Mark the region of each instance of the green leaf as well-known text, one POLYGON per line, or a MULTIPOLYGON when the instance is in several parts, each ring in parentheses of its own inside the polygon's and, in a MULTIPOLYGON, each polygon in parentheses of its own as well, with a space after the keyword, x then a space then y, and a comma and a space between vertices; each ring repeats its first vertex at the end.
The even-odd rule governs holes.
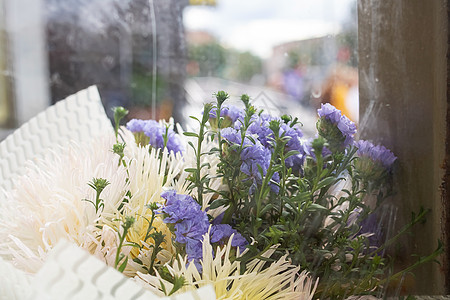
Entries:
POLYGON ((206 162, 208 163, 203 163, 200 168, 202 169, 203 167, 207 167, 208 169, 212 167, 211 166, 210 163, 206 162))
POLYGON ((327 211, 329 210, 325 207, 316 203, 313 203, 308 206, 308 210, 313 211, 327 211))
POLYGON ((254 144, 256 144, 256 142, 254 138, 250 136, 247 136, 248 139, 254 144))
POLYGON ((337 181, 340 180, 333 177, 328 177, 324 179, 319 182, 317 186, 317 189, 321 189, 322 188, 333 184, 337 181))
POLYGON ((195 168, 187 168, 186 167, 185 172, 192 173, 198 172, 197 171, 197 169, 195 168))
POLYGON ((186 132, 182 133, 186 136, 199 138, 197 137, 199 137, 198 134, 191 132, 186 132))
POLYGON ((127 242, 123 245, 125 246, 129 246, 137 248, 141 248, 141 247, 138 243, 134 242, 127 242))
POLYGON ((230 201, 227 199, 217 199, 215 200, 211 203, 209 207, 210 209, 214 209, 222 206, 228 205, 230 201))
POLYGON ((183 276, 179 276, 175 275, 174 278, 173 283, 173 287, 169 295, 170 296, 176 292, 184 286, 186 282, 184 277, 183 276))
POLYGON ((291 157, 289 156, 293 156, 299 154, 300 154, 300 152, 295 150, 290 150, 292 151, 288 151, 284 156, 286 158, 291 157))
POLYGON ((118 269, 118 271, 122 273, 126 267, 127 265, 128 260, 128 256, 126 256, 124 261, 120 266, 118 269))
POLYGON ((240 147, 240 145, 236 144, 232 144, 234 145, 229 146, 229 150, 232 151, 237 151, 240 147))
POLYGON ((197 149, 196 148, 190 140, 188 143, 189 147, 190 145, 191 147, 194 151, 194 154, 196 157, 197 153, 197 149))
POLYGON ((275 207, 271 204, 267 204, 261 211, 261 215, 262 215, 269 211, 273 209, 275 207))
POLYGON ((311 198, 311 196, 310 192, 303 192, 296 195, 296 196, 291 198, 291 200, 300 203, 302 203, 306 201, 311 198))
POLYGON ((200 123, 201 123, 199 119, 194 116, 190 116, 188 117, 199 122, 200 123))

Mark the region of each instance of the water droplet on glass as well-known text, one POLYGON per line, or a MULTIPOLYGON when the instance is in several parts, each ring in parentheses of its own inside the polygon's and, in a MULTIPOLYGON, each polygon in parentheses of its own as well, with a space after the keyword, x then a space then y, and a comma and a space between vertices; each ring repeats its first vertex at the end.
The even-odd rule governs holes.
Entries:
POLYGON ((134 21, 134 17, 132 13, 127 13, 125 16, 125 20, 129 23, 133 23, 134 21))
POLYGON ((105 56, 102 60, 102 63, 103 67, 107 70, 111 70, 115 65, 115 60, 112 56, 108 55, 109 56, 105 56))
POLYGON ((379 79, 377 78, 375 78, 375 82, 379 82, 379 79))
POLYGON ((320 98, 322 94, 322 90, 319 86, 319 88, 314 88, 311 93, 311 94, 313 98, 320 98))
POLYGON ((66 44, 69 46, 73 46, 75 42, 75 38, 73 34, 68 34, 66 38, 66 44))

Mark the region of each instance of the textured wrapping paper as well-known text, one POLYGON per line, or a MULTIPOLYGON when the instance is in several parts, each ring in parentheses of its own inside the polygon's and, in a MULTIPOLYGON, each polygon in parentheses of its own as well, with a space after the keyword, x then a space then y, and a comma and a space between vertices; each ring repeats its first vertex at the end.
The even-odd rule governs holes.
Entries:
POLYGON ((145 290, 133 281, 125 277, 113 268, 108 267, 102 262, 85 251, 77 247, 66 242, 62 242, 53 249, 49 258, 43 267, 36 275, 33 282, 33 296, 28 299, 43 300, 75 299, 84 300, 98 300, 102 299, 121 300, 184 300, 215 299, 213 287, 209 286, 203 287, 191 293, 182 294, 175 296, 161 298, 145 290))
MULTIPOLYGON (((38 273, 34 275, 28 275, 16 269, 8 262, 0 259, 0 300, 16 300, 37 299, 41 300, 66 299, 104 299, 139 300, 143 299, 190 300, 208 300, 216 299, 214 290, 212 286, 207 286, 192 292, 170 297, 161 298, 145 290, 133 281, 102 262, 83 250, 67 242, 61 242, 51 252, 48 259, 38 273)), ((92 86, 55 104, 26 123, 0 143, 0 188, 7 192, 12 189, 16 177, 25 174, 27 161, 42 158, 50 151, 57 152, 72 141, 81 143, 113 131, 112 125, 105 113, 97 88, 92 86)))
POLYGON ((27 160, 42 158, 48 150, 56 151, 68 144, 70 140, 80 143, 91 139, 113 130, 112 125, 105 113, 97 88, 92 86, 53 105, 30 120, 22 126, 0 143, 0 187, 9 190, 12 186, 14 178, 25 173, 25 165, 27 160))

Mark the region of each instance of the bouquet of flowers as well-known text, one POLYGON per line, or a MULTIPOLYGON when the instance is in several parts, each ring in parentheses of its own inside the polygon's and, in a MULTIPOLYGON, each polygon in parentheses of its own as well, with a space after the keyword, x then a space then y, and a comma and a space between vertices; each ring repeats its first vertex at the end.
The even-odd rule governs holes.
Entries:
POLYGON ((332 106, 326 103, 318 110, 317 137, 304 138, 299 120, 290 116, 271 116, 253 106, 248 95, 241 96, 243 109, 227 105, 228 94, 220 90, 216 95, 216 104, 206 104, 200 117, 190 117, 198 124, 194 131, 184 131, 179 125, 153 120, 130 120, 124 128, 118 125, 128 112, 123 108, 115 108, 115 131, 100 138, 68 147, 62 152, 32 163, 25 175, 20 177, 12 191, 5 194, 4 204, 0 212, 0 255, 28 274, 37 272, 46 260, 49 252, 63 238, 74 243, 157 295, 168 296, 213 285, 217 299, 344 299, 354 295, 382 296, 409 271, 417 265, 433 259, 439 254, 440 249, 402 271, 392 272, 392 260, 384 252, 399 236, 425 217, 423 210, 395 235, 390 235, 377 224, 383 221, 383 200, 391 195, 392 170, 396 158, 390 150, 363 140, 355 141, 356 125, 332 106))

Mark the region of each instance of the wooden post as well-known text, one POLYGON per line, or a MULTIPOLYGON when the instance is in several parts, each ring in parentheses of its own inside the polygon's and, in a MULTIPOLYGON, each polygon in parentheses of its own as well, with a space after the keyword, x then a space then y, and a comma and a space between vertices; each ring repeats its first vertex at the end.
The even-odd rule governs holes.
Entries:
MULTIPOLYGON (((398 157, 399 164, 395 174, 397 195, 392 199, 401 209, 403 220, 409 220, 410 212, 419 210, 421 206, 432 210, 425 224, 420 224, 414 228, 413 242, 403 249, 408 251, 402 254, 411 263, 415 258, 409 258, 410 253, 429 254, 436 248, 438 239, 445 241, 445 234, 450 228, 446 223, 449 209, 440 189, 444 173, 443 166, 446 150, 448 124, 446 120, 448 107, 447 66, 448 31, 447 0, 397 0, 393 1, 361 0, 358 3, 358 22, 360 97, 360 138, 383 144, 393 150, 398 157)), ((448 245, 442 259, 443 265, 431 264, 421 267, 415 271, 415 278, 408 292, 419 294, 448 294, 448 245)))

